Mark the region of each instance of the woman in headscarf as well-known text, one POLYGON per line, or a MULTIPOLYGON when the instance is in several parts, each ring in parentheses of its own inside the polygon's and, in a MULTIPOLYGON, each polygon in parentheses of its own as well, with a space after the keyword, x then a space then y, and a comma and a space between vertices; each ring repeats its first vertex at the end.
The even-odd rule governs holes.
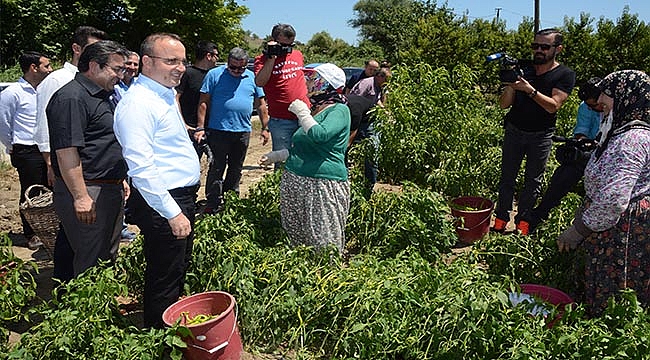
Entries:
POLYGON ((350 201, 350 188, 347 169, 345 165, 345 154, 349 138, 351 117, 349 109, 345 104, 346 98, 341 95, 346 80, 344 71, 333 64, 325 63, 310 69, 304 69, 310 105, 300 100, 293 101, 288 110, 297 115, 300 128, 293 135, 291 148, 268 153, 260 159, 260 164, 265 165, 286 160, 285 166, 280 185, 280 208, 282 224, 293 246, 304 245, 322 248, 333 243, 342 254, 345 244, 345 227, 350 201))
POLYGON ((650 77, 641 71, 624 70, 609 74, 598 85, 601 92, 598 102, 603 106, 605 116, 601 124, 598 147, 587 165, 584 176, 586 199, 584 204, 577 214, 572 226, 561 234, 557 241, 560 251, 574 249, 581 244, 587 257, 585 263, 585 300, 589 315, 597 316, 605 309, 609 298, 623 289, 630 288, 635 290, 641 303, 650 305, 650 77))

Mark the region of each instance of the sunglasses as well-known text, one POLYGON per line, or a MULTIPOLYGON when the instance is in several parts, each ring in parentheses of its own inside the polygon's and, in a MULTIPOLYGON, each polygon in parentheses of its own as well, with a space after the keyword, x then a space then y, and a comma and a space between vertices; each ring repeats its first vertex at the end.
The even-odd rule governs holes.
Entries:
POLYGON ((240 66, 228 65, 228 69, 230 69, 232 71, 238 71, 242 72, 246 70, 246 66, 240 66))
POLYGON ((533 51, 534 50, 540 49, 546 51, 553 47, 558 46, 554 44, 545 44, 535 43, 531 43, 530 47, 533 51))

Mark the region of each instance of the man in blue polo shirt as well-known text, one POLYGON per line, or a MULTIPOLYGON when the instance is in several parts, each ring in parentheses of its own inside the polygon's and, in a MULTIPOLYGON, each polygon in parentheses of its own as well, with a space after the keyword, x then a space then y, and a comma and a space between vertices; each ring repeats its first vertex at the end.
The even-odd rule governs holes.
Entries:
MULTIPOLYGON (((255 84, 255 74, 246 68, 248 57, 247 52, 240 48, 234 48, 229 52, 227 64, 210 70, 207 74, 202 84, 197 117, 197 126, 195 134, 195 140, 200 141, 204 134, 204 128, 207 128, 207 140, 214 157, 207 174, 206 193, 207 202, 206 213, 213 213, 222 206, 223 194, 227 191, 234 191, 239 195, 239 183, 252 129, 251 120, 253 106, 256 106, 263 130, 268 126, 268 112, 263 89, 255 84), (209 111, 208 121, 206 121, 207 108, 209 111), (226 171, 225 179, 222 177, 226 171)), ((268 132, 262 132, 262 139, 264 146, 268 141, 268 132)))

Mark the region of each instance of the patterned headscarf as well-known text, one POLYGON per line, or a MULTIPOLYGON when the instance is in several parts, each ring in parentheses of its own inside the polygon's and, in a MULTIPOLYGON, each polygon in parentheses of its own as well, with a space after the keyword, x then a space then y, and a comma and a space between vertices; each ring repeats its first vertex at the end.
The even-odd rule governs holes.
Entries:
POLYGON ((613 99, 613 113, 611 126, 606 133, 601 134, 600 143, 602 144, 596 152, 597 158, 603 152, 612 136, 619 134, 637 126, 646 126, 650 125, 650 76, 641 71, 635 70, 620 70, 612 73, 606 76, 598 85, 601 92, 613 99))
POLYGON ((312 105, 313 106, 336 103, 345 103, 347 102, 346 98, 330 85, 330 84, 319 72, 312 69, 305 69, 305 77, 307 84, 308 96, 312 105))

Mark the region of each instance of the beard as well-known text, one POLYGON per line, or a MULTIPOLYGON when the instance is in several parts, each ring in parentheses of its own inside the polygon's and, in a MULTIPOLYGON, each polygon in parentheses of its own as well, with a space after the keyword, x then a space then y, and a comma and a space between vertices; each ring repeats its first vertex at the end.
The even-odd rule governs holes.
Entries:
POLYGON ((548 54, 548 55, 543 52, 536 52, 533 57, 533 64, 538 65, 546 64, 551 62, 554 61, 555 57, 555 50, 553 50, 553 52, 548 54))

